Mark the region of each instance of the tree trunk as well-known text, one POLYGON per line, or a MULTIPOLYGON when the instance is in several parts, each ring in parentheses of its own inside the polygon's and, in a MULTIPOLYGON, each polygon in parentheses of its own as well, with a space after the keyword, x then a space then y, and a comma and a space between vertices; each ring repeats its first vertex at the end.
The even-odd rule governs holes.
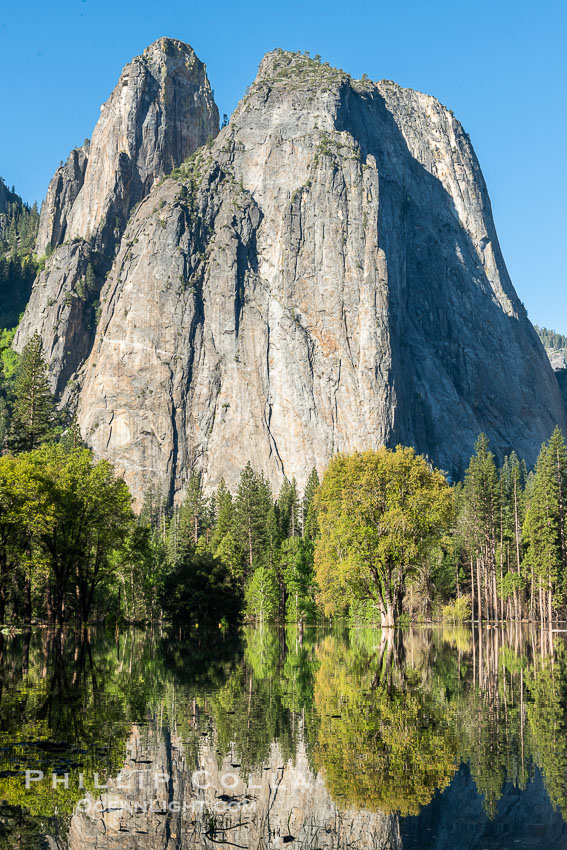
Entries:
POLYGON ((482 597, 481 588, 480 565, 480 561, 477 557, 476 562, 477 568, 476 572, 477 586, 477 598, 478 618, 479 624, 482 619, 482 597))
POLYGON ((474 568, 474 562, 471 556, 471 622, 474 622, 475 614, 475 591, 474 568))
POLYGON ((26 625, 30 625, 32 618, 32 609, 31 586, 31 577, 27 573, 25 578, 24 593, 24 611, 23 620, 26 625))
POLYGON ((395 616, 394 607, 391 602, 387 601, 383 607, 383 611, 381 611, 381 628, 393 628, 395 625, 395 616))

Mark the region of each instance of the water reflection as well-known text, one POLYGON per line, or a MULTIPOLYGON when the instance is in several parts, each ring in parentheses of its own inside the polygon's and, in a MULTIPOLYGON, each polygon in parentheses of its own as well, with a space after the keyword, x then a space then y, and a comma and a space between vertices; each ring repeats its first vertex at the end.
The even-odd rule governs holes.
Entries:
POLYGON ((210 847, 216 844, 256 848, 288 845, 309 848, 567 847, 567 653, 564 633, 515 628, 425 629, 385 633, 371 629, 246 629, 239 641, 177 643, 158 633, 129 631, 117 637, 94 632, 75 635, 37 630, 0 638, 0 835, 2 846, 41 847, 46 835, 61 848, 210 847))

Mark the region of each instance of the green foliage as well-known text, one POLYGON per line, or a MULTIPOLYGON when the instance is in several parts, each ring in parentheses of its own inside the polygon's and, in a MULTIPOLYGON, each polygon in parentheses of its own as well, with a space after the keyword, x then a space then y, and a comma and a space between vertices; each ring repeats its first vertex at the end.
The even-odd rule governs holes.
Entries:
POLYGON ((315 499, 320 483, 318 474, 316 468, 313 468, 308 478, 302 502, 302 511, 303 533, 304 538, 314 541, 317 537, 318 531, 317 514, 315 504, 315 499))
POLYGON ((283 541, 280 552, 279 563, 279 569, 283 577, 286 598, 285 615, 287 620, 293 622, 301 622, 315 619, 316 614, 315 597, 316 590, 313 560, 313 547, 310 541, 292 537, 283 541))
POLYGON ((95 462, 87 449, 79 448, 68 451, 61 445, 47 445, 28 453, 0 458, 0 501, 2 508, 0 527, 0 558, 2 599, 4 604, 11 580, 22 571, 24 580, 41 598, 49 618, 62 624, 65 616, 74 615, 80 623, 87 621, 99 593, 114 581, 126 554, 125 544, 134 522, 129 491, 124 481, 116 476, 108 461, 95 462))
POLYGON ((320 589, 320 600, 326 614, 344 612, 353 600, 375 599, 385 625, 392 625, 402 612, 402 604, 408 581, 415 574, 417 566, 448 531, 452 515, 452 499, 450 487, 441 473, 430 468, 424 458, 416 455, 413 449, 399 447, 394 451, 382 450, 349 455, 336 455, 327 466, 317 497, 318 518, 320 531, 315 553, 317 579, 320 589))
POLYGON ((28 301, 32 285, 38 270, 38 265, 33 255, 39 223, 39 214, 36 203, 31 207, 25 204, 19 196, 9 191, 0 177, 0 193, 7 195, 7 212, 0 216, 0 328, 11 328, 15 326, 28 301))
POLYGON ((234 504, 234 535, 242 553, 244 572, 248 577, 255 567, 265 562, 266 544, 268 538, 267 529, 268 515, 272 506, 272 496, 270 486, 261 474, 255 473, 249 461, 241 474, 234 504))
POLYGON ((542 615, 552 620, 552 609, 564 604, 567 581, 567 551, 566 534, 567 506, 567 451, 561 430, 557 426, 548 443, 543 445, 536 466, 530 489, 529 498, 524 527, 524 537, 527 545, 526 564, 530 570, 532 582, 544 599, 542 615))
POLYGON ((249 617, 260 620, 270 620, 274 618, 278 609, 279 599, 278 583, 273 569, 260 564, 255 570, 247 584, 245 597, 246 601, 246 612, 249 617))
POLYGON ((558 350, 567 350, 567 337, 564 335, 548 329, 534 325, 534 327, 543 345, 547 348, 558 350))
POLYGON ((181 628, 219 629, 225 619, 231 627, 236 626, 239 620, 242 604, 241 590, 237 582, 222 562, 205 552, 198 552, 188 547, 182 557, 165 579, 162 594, 162 609, 172 624, 181 628))
POLYGON ((46 364, 42 354, 42 342, 37 332, 24 348, 17 369, 13 386, 14 399, 10 427, 7 437, 7 445, 12 452, 31 451, 52 437, 56 422, 55 403, 49 387, 46 364))
POLYGON ((443 620, 452 623, 461 623, 470 621, 471 617, 471 612, 470 599, 466 596, 461 596, 454 600, 454 602, 445 605, 442 612, 443 620))
POLYGON ((437 789, 444 789, 457 769, 457 741, 447 724, 448 712, 429 689, 417 688, 410 671, 393 667, 392 649, 381 636, 383 642, 369 650, 364 646, 340 643, 330 637, 323 641, 318 650, 320 665, 315 682, 315 701, 320 722, 314 757, 315 765, 323 771, 326 786, 334 798, 349 806, 386 813, 415 814, 430 801, 437 789))

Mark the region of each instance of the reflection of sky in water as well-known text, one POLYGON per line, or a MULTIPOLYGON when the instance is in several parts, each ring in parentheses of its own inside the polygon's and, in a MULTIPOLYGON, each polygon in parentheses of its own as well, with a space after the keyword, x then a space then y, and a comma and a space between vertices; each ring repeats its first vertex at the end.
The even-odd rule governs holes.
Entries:
POLYGON ((39 847, 41 836, 57 834, 62 847, 211 847, 216 842, 250 847, 471 848, 567 847, 567 655, 563 636, 528 629, 426 629, 388 634, 369 629, 264 629, 246 629, 240 643, 179 644, 149 633, 127 631, 118 639, 94 632, 88 640, 39 630, 0 639, 0 797, 3 801, 0 837, 5 842, 20 834, 39 847), (82 812, 68 817, 80 800, 82 812))

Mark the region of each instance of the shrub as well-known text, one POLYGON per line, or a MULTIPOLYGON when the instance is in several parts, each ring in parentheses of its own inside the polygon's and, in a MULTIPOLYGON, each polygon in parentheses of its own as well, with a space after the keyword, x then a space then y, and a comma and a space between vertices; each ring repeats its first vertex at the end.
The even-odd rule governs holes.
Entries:
POLYGON ((467 621, 471 619, 471 613, 470 598, 466 594, 454 600, 453 602, 443 606, 442 612, 443 620, 454 623, 467 621))

